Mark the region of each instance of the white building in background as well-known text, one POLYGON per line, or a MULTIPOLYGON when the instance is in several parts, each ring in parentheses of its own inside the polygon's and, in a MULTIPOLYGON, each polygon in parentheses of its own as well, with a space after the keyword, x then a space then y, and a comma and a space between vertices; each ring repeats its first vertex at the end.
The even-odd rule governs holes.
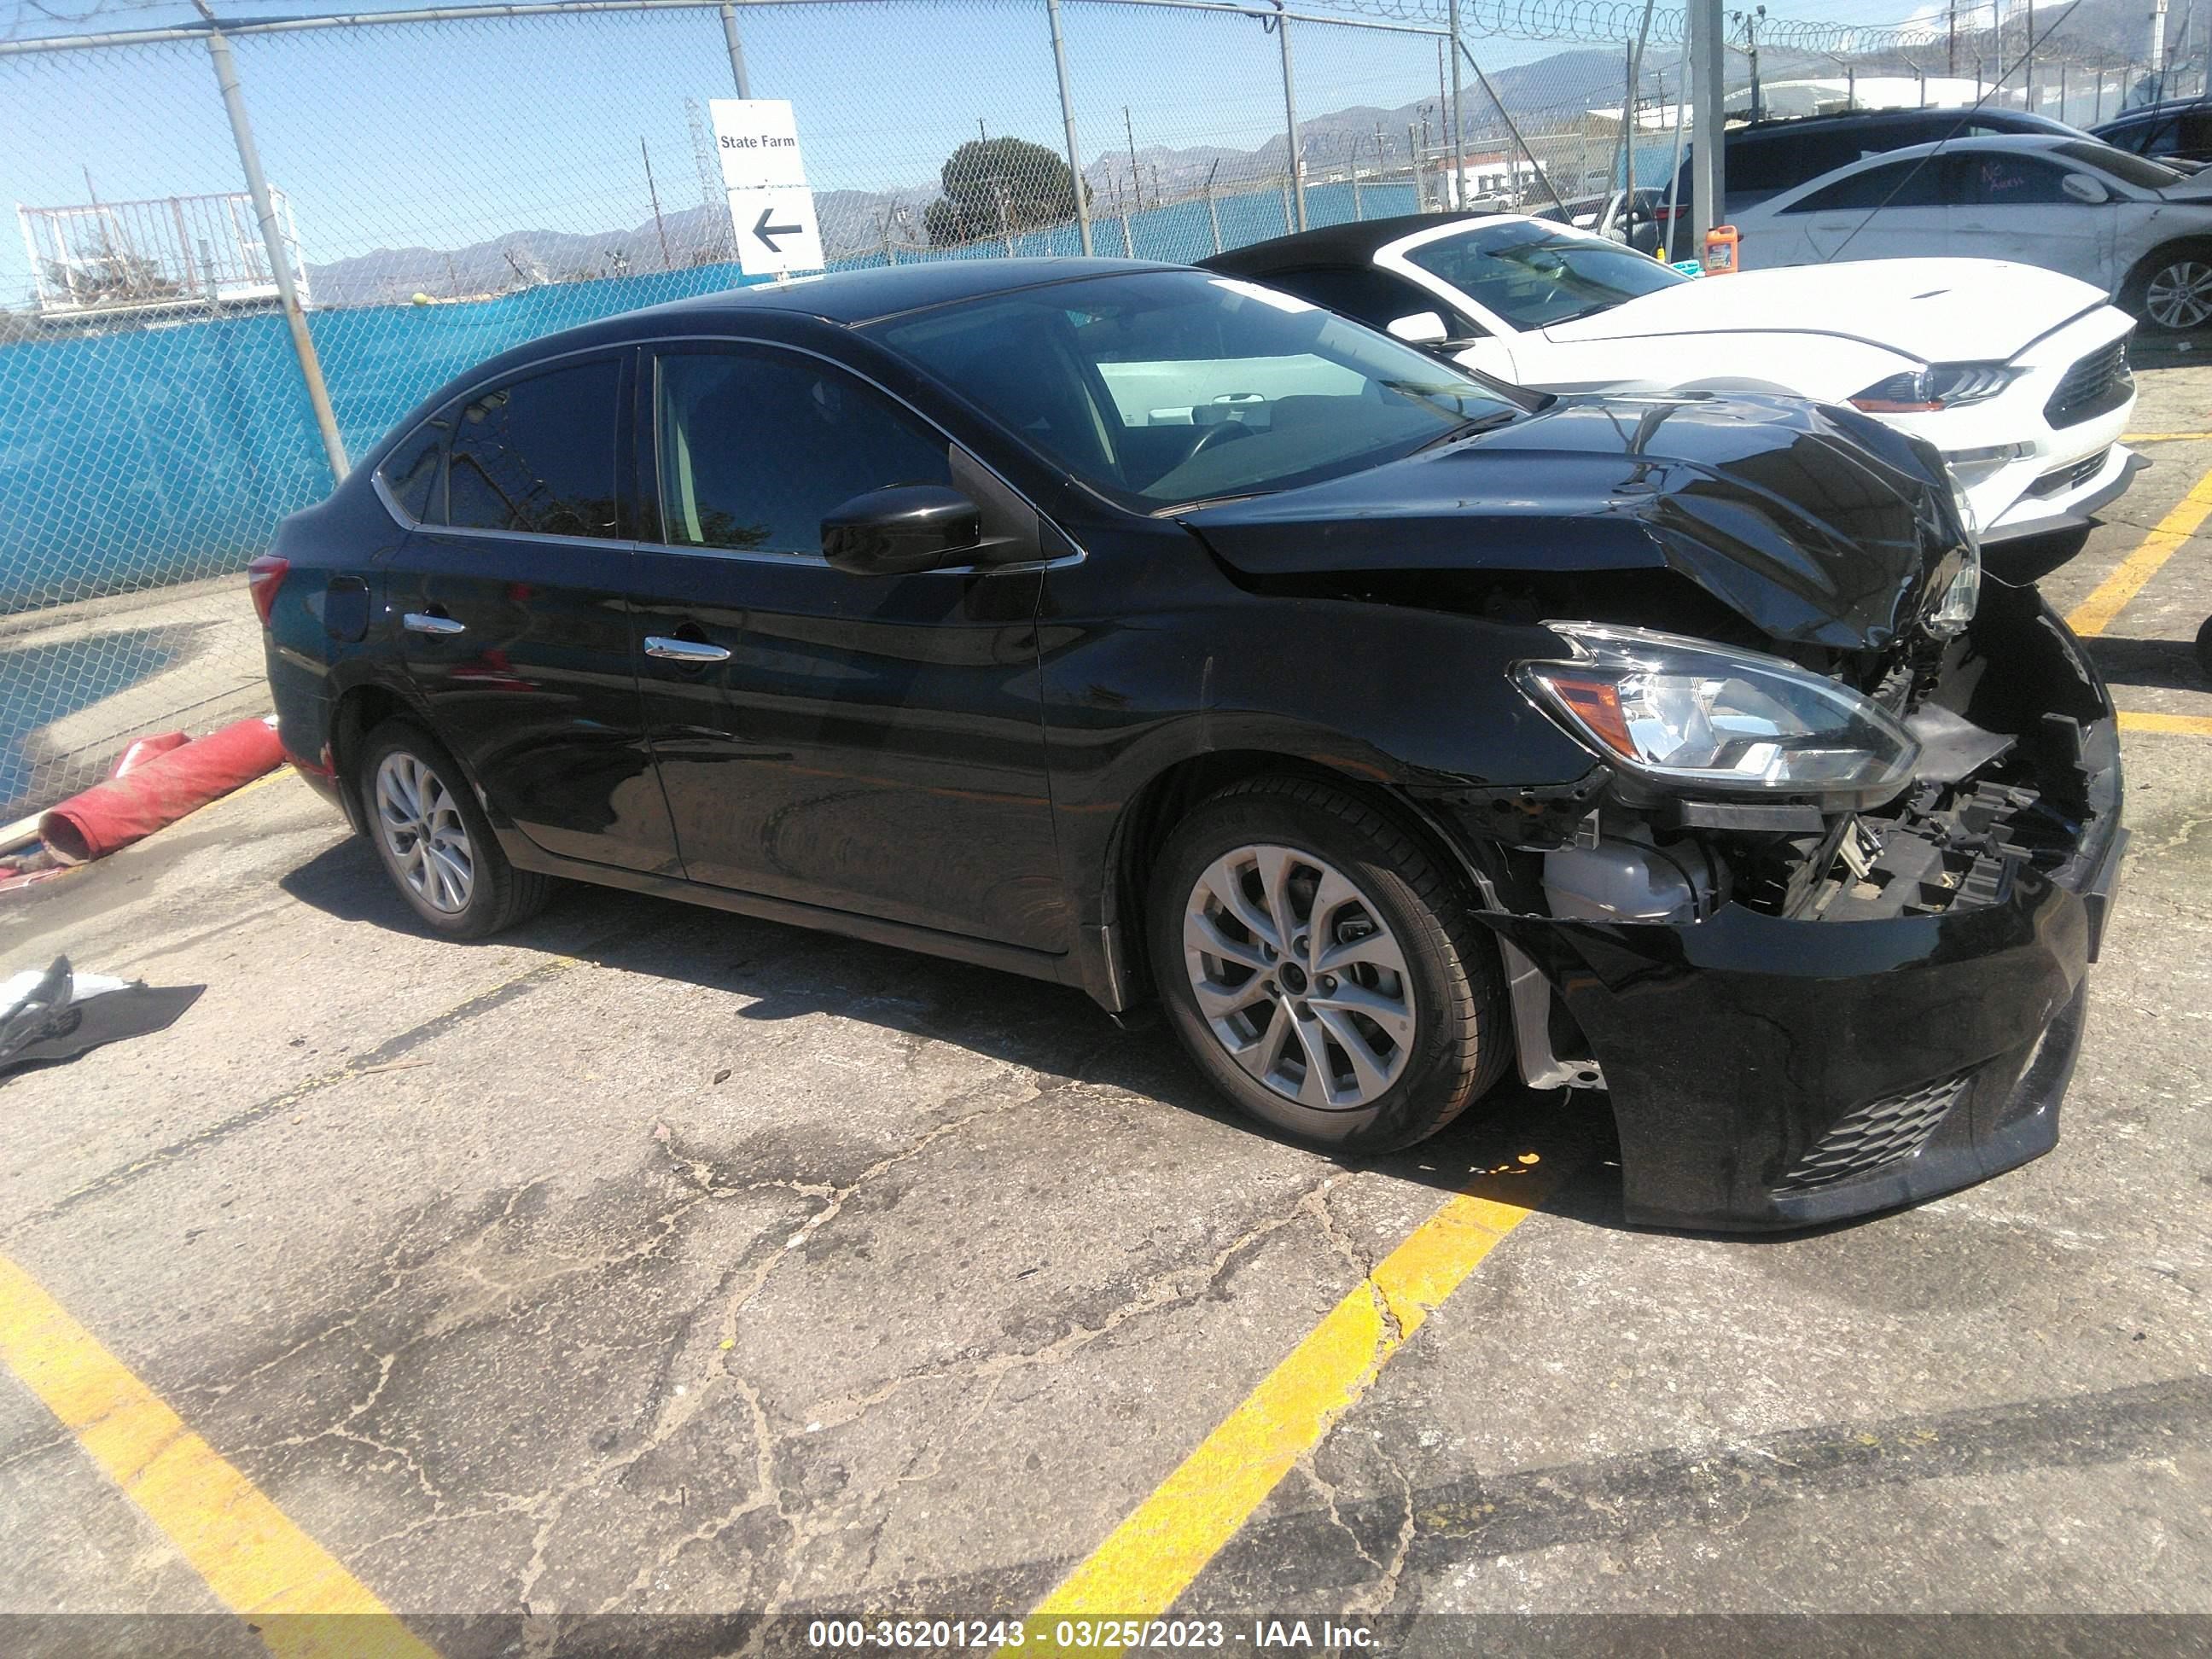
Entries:
MULTIPOLYGON (((52 208, 16 207, 25 248, 34 276, 36 311, 41 319, 58 319, 195 309, 229 311, 264 308, 278 303, 278 290, 250 195, 234 192, 52 208)), ((273 188, 270 193, 296 293, 303 307, 310 304, 308 281, 288 200, 273 188)))
POLYGON ((1461 158, 1445 158, 1442 173, 1451 204, 1458 207, 1512 206, 1522 201, 1545 174, 1545 169, 1531 164, 1528 158, 1501 149, 1469 153, 1461 158), (1452 165, 1454 159, 1462 163, 1455 170, 1452 165))

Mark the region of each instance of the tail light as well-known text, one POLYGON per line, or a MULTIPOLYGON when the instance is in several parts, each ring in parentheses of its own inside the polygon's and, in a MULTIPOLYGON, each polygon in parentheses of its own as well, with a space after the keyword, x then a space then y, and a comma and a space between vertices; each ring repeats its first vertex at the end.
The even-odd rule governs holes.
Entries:
POLYGON ((253 559, 247 567, 249 593, 264 629, 269 627, 276 599, 289 568, 289 560, 275 555, 264 555, 253 559))

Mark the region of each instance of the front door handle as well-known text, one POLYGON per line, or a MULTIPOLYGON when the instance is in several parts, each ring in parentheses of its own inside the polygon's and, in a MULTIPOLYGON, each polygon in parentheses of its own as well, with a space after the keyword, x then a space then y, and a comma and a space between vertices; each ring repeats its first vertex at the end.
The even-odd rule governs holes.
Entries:
POLYGON ((706 642, 666 636, 647 636, 644 642, 646 654, 652 657, 673 660, 692 665, 708 665, 726 661, 732 654, 728 648, 706 642))
POLYGON ((404 615, 404 626, 407 630, 431 635, 457 635, 465 631, 465 623, 443 615, 410 612, 404 615))

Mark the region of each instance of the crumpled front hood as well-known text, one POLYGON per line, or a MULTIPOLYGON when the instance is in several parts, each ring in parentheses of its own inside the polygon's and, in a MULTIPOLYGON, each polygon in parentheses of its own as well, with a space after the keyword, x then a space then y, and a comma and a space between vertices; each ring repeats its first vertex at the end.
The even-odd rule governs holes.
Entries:
MULTIPOLYGON (((2032 343, 2106 302, 2101 289, 2062 273, 2010 262, 1948 258, 1856 261, 1756 270, 1670 285, 1590 316, 1547 328, 1546 337, 1561 343, 1701 334, 1787 333, 1834 336, 1883 347, 1923 362, 2008 361, 2032 343)), ((1777 339, 1772 349, 1786 351, 1789 343, 1777 339)))
POLYGON ((1884 649, 1923 611, 1933 583, 1948 578, 1961 535, 1932 451, 1856 412, 1757 394, 1607 395, 1564 402, 1505 428, 1321 484, 1194 510, 1181 517, 1229 566, 1251 577, 1429 570, 1579 571, 1669 568, 1701 586, 1774 639, 1850 649, 1884 649))

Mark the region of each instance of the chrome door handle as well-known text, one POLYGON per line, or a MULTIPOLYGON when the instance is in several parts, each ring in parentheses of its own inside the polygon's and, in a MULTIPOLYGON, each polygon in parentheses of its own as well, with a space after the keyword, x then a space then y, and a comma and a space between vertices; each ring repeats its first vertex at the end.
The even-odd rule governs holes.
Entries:
POLYGON ((644 642, 646 654, 652 657, 673 660, 694 665, 726 662, 731 656, 729 648, 704 642, 665 636, 647 636, 644 642))
POLYGON ((404 613, 404 626, 408 630, 431 635, 454 635, 465 632, 465 624, 448 617, 428 613, 404 613))

